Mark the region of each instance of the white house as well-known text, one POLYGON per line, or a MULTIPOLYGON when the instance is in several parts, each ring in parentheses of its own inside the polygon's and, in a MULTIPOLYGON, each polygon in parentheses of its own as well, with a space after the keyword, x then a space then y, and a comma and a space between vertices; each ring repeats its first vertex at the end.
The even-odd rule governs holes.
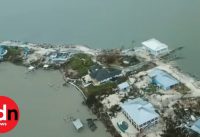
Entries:
POLYGON ((145 130, 145 129, 150 127, 158 123, 159 119, 159 115, 156 113, 154 108, 152 104, 140 98, 135 98, 137 99, 129 100, 125 102, 121 105, 122 111, 127 118, 132 124, 137 129, 140 131, 145 130))
POLYGON ((149 53, 156 57, 159 56, 164 55, 170 52, 169 51, 169 50, 167 45, 153 38, 143 42, 142 43, 142 44, 149 53))
POLYGON ((130 90, 130 86, 128 82, 124 82, 122 83, 117 86, 119 91, 125 92, 129 92, 130 90))

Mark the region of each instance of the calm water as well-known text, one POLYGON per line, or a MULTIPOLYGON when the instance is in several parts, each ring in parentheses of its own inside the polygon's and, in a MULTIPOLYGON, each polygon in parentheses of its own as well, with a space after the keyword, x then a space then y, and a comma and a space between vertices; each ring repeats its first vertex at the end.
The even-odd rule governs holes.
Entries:
MULTIPOLYGON (((154 37, 168 44, 172 49, 181 46, 186 47, 180 54, 186 59, 178 61, 179 65, 186 71, 194 74, 200 77, 200 64, 198 60, 200 57, 200 0, 0 0, 0 40, 17 40, 35 42, 43 42, 85 44, 95 48, 112 48, 124 46, 126 47, 139 46, 141 42, 150 38, 154 37), (132 44, 133 39, 136 42, 132 44)), ((0 95, 7 95, 15 99, 20 106, 22 112, 21 120, 18 127, 12 132, 2 137, 53 137, 57 136, 62 137, 73 137, 83 136, 87 137, 108 136, 100 123, 97 133, 92 133, 86 129, 81 132, 81 134, 75 132, 71 124, 63 122, 63 116, 71 114, 82 119, 90 117, 88 110, 80 104, 82 100, 80 94, 71 87, 65 88, 61 86, 63 82, 58 72, 46 72, 38 71, 32 75, 25 75, 25 68, 17 67, 10 64, 0 64, 0 95), (48 83, 53 83, 56 85, 52 88, 48 87, 48 83)))
POLYGON ((135 42, 134 46, 139 46, 142 41, 154 37, 168 44, 172 49, 179 46, 183 46, 186 48, 181 52, 185 59, 178 62, 181 67, 186 71, 200 76, 200 67, 197 58, 200 58, 199 52, 200 52, 200 0, 0 0, 0 40, 18 40, 34 42, 72 43, 77 44, 85 44, 95 48, 112 48, 124 46, 131 47, 133 39, 135 42))
POLYGON ((23 67, 19 67, 8 63, 0 63, 0 95, 5 95, 10 97, 14 99, 18 104, 20 108, 21 112, 21 117, 20 121, 18 125, 13 131, 0 137, 95 137, 110 137, 103 125, 99 122, 97 122, 98 129, 94 132, 91 131, 86 127, 78 133, 75 129, 72 124, 69 120, 64 121, 64 117, 66 118, 72 116, 76 118, 80 118, 85 124, 87 118, 95 118, 88 109, 88 108, 82 105, 82 97, 79 92, 72 87, 62 87, 63 82, 62 77, 58 71, 46 71, 38 70, 31 74, 26 74, 27 69, 23 67), (53 85, 51 88, 49 84, 53 85))

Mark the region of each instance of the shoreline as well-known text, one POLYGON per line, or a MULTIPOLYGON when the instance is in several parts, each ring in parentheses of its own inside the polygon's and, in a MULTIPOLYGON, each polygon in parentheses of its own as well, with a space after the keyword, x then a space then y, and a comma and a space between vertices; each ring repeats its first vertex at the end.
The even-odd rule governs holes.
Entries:
MULTIPOLYGON (((28 56, 28 58, 23 62, 26 64, 31 65, 31 60, 36 59, 37 61, 41 59, 42 58, 47 58, 47 56, 53 52, 59 52, 57 51, 64 52, 74 52, 75 54, 82 53, 89 55, 95 58, 99 55, 103 53, 103 50, 97 49, 93 49, 83 45, 64 45, 45 44, 41 44, 25 43, 17 41, 3 41, 5 42, 0 42, 0 46, 1 45, 9 47, 18 47, 23 48, 27 47, 33 50, 34 50, 34 52, 28 56)), ((176 66, 172 63, 171 62, 165 63, 160 59, 153 59, 146 55, 146 52, 142 51, 142 53, 138 52, 139 51, 135 51, 133 52, 127 53, 128 56, 134 52, 135 56, 141 57, 145 59, 145 61, 149 61, 156 64, 156 68, 163 70, 167 72, 173 76, 179 81, 188 87, 191 90, 185 95, 183 94, 181 98, 197 97, 200 97, 200 82, 197 78, 192 76, 188 73, 183 72, 180 68, 176 66)), ((63 78, 63 80, 71 85, 77 90, 80 92, 86 102, 87 101, 88 97, 80 87, 81 86, 77 85, 75 81, 78 79, 75 79, 71 79, 65 76, 65 72, 60 69, 59 69, 63 78)), ((116 135, 118 135, 114 133, 120 132, 115 128, 116 130, 117 131, 113 130, 114 125, 107 125, 106 120, 104 119, 111 120, 108 122, 112 122, 112 121, 111 117, 106 115, 102 116, 101 112, 99 112, 99 108, 93 108, 93 113, 96 112, 96 115, 100 116, 101 120, 110 132, 116 135)), ((129 66, 128 67, 124 67, 121 69, 129 69, 133 66, 129 66)), ((179 98, 170 103, 172 103, 172 104, 178 100, 181 99, 179 98)), ((103 113, 107 113, 107 111, 103 110, 102 109, 103 113)), ((124 50, 120 51, 120 49, 115 49, 118 50, 122 53, 123 51, 124 50)), ((99 102, 95 102, 97 106, 99 102)), ((59 64, 60 68, 62 64, 59 64)), ((44 61, 43 64, 41 65, 45 65, 44 61)), ((124 51, 128 50, 130 49, 126 49, 124 51)), ((81 77, 77 78, 79 79, 83 77, 81 77)), ((106 105, 102 107, 106 107, 106 105)), ((99 94, 98 97, 100 97, 99 94)))

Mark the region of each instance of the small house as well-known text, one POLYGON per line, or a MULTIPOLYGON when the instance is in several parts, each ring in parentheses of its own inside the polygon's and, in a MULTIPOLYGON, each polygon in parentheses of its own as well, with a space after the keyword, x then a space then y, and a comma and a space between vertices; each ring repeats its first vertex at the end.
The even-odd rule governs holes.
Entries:
POLYGON ((175 85, 179 84, 179 81, 171 75, 165 71, 155 68, 156 69, 152 69, 149 73, 150 74, 148 74, 151 80, 151 83, 155 84, 159 87, 165 89, 163 90, 168 90, 175 86, 175 85))
POLYGON ((72 121, 73 124, 76 129, 76 130, 80 130, 83 126, 83 125, 80 119, 75 119, 77 120, 72 121))
POLYGON ((155 57, 164 55, 170 52, 169 51, 169 50, 167 45, 153 38, 154 39, 152 39, 142 42, 142 44, 145 48, 151 55, 155 56, 155 57))
POLYGON ((129 92, 130 90, 130 86, 128 82, 124 82, 122 83, 117 86, 119 91, 122 92, 129 92))
POLYGON ((71 53, 69 52, 53 52, 55 53, 51 53, 49 57, 49 60, 51 64, 55 64, 54 63, 58 64, 62 64, 66 62, 66 61, 70 59, 71 55, 71 53))
POLYGON ((93 65, 89 71, 89 74, 92 79, 94 84, 97 85, 101 84, 102 83, 106 82, 115 78, 122 76, 122 71, 117 69, 109 68, 103 68, 99 65, 95 65, 94 67, 93 65))

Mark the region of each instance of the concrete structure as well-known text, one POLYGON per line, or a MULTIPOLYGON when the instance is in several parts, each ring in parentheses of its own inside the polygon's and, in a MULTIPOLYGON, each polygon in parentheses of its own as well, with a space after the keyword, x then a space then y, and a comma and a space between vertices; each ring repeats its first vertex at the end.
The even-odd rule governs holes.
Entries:
POLYGON ((192 130, 197 133, 200 134, 200 119, 194 123, 191 128, 191 130, 192 130))
POLYGON ((155 68, 156 69, 152 69, 149 73, 150 74, 148 74, 151 79, 151 81, 154 85, 155 84, 160 87, 164 89, 164 90, 168 90, 172 88, 174 86, 180 83, 179 82, 179 81, 172 76, 168 73, 162 70, 155 68))
POLYGON ((119 91, 128 92, 130 91, 130 86, 128 82, 124 82, 122 83, 117 86, 119 91))
POLYGON ((145 130, 145 129, 150 127, 158 123, 159 119, 159 116, 155 111, 154 107, 149 102, 142 100, 144 99, 138 98, 137 99, 129 100, 121 105, 122 111, 127 118, 136 129, 140 131, 145 130))
POLYGON ((74 126, 77 130, 81 129, 83 126, 83 125, 80 119, 77 119, 72 122, 74 126))
POLYGON ((49 63, 52 64, 56 63, 59 64, 65 63, 66 61, 70 59, 72 54, 69 52, 53 52, 55 53, 51 53, 49 57, 49 63))
POLYGON ((167 54, 168 52, 169 54, 169 50, 167 45, 153 38, 154 39, 152 39, 142 42, 142 45, 147 49, 145 50, 149 51, 149 53, 155 56, 155 57, 167 54))

